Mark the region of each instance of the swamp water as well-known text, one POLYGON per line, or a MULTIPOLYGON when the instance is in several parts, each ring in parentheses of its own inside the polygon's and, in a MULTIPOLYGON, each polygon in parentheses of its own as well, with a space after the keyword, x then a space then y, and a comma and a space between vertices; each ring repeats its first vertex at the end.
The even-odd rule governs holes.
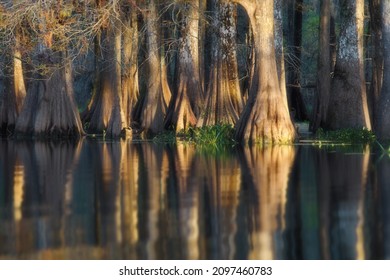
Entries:
POLYGON ((238 148, 230 152, 219 153, 198 151, 191 145, 179 144, 172 146, 151 143, 107 142, 86 139, 79 143, 57 143, 0 141, 0 259, 390 259, 390 159, 366 148, 352 147, 343 150, 336 147, 320 148, 309 145, 260 148, 238 148))

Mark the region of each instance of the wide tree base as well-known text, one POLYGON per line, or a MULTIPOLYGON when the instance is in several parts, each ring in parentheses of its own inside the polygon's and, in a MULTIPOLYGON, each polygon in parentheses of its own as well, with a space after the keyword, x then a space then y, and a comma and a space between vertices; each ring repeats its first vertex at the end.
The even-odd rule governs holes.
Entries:
POLYGON ((238 142, 245 144, 282 144, 295 142, 296 132, 289 115, 287 108, 280 109, 279 106, 285 106, 285 102, 280 94, 271 94, 266 92, 262 92, 259 98, 254 101, 249 101, 244 110, 243 114, 237 123, 235 137, 238 142))

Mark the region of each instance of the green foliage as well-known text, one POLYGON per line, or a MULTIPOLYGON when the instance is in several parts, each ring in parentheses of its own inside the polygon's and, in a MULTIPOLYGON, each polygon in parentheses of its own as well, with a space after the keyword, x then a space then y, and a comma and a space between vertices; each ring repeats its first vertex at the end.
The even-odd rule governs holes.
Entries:
POLYGON ((175 144, 177 139, 176 135, 174 131, 166 131, 168 132, 161 133, 155 136, 152 140, 154 143, 171 144, 175 144))
POLYGON ((323 141, 339 143, 352 144, 369 144, 373 143, 376 139, 376 137, 373 132, 365 128, 361 129, 353 129, 347 128, 349 129, 344 129, 332 131, 324 131, 323 129, 319 129, 316 134, 315 139, 319 142, 323 141))
POLYGON ((188 133, 189 133, 189 141, 193 142, 197 145, 203 147, 230 147, 235 145, 236 143, 234 139, 234 130, 233 126, 224 124, 217 124, 219 125, 208 126, 200 128, 191 128, 188 133))
POLYGON ((182 142, 196 145, 196 147, 203 150, 216 151, 225 150, 232 147, 236 145, 236 141, 234 139, 234 127, 230 125, 222 124, 218 124, 218 125, 202 127, 203 128, 191 128, 186 131, 182 131, 177 134, 172 131, 168 131, 158 135, 153 138, 153 142, 158 143, 173 144, 177 142, 178 140, 182 142))

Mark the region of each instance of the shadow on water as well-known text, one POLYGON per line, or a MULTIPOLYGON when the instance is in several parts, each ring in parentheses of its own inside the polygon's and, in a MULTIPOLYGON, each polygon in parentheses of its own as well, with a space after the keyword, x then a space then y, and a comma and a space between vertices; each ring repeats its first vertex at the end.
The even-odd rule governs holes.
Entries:
POLYGON ((78 143, 61 142, 57 143, 0 141, 0 258, 5 259, 389 259, 390 253, 390 159, 370 152, 369 148, 355 153, 320 149, 312 146, 279 146, 263 148, 240 148, 220 155, 200 153, 191 145, 162 146, 149 143, 108 142, 86 139, 78 143))

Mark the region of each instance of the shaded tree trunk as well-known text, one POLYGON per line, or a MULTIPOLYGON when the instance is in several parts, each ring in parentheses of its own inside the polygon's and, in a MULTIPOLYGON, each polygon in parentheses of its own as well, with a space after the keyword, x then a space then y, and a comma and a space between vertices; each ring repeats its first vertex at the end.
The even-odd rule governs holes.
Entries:
POLYGON ((235 125, 238 120, 239 115, 243 107, 243 102, 238 77, 238 72, 236 48, 236 24, 235 20, 236 8, 234 4, 228 3, 215 3, 215 12, 217 13, 213 26, 216 30, 213 41, 216 42, 211 46, 212 64, 210 71, 210 75, 208 87, 206 95, 206 101, 205 110, 199 117, 197 126, 202 126, 213 125, 221 123, 235 125))
POLYGON ((343 0, 340 5, 341 13, 341 25, 340 36, 338 42, 338 49, 334 75, 332 81, 328 112, 327 116, 326 127, 330 129, 357 128, 364 127, 371 130, 371 125, 368 110, 364 72, 363 49, 364 4, 364 0, 343 0))
POLYGON ((68 58, 66 52, 54 53, 48 48, 43 47, 43 51, 39 54, 39 60, 45 63, 46 73, 37 74, 31 83, 21 112, 15 126, 15 137, 32 136, 46 138, 58 138, 79 137, 84 133, 76 104, 74 99, 72 69, 71 63, 68 58), (58 65, 62 65, 61 69, 58 65))
POLYGON ((370 115, 373 128, 376 131, 378 119, 377 121, 378 108, 383 79, 383 55, 382 32, 381 7, 381 0, 369 0, 370 17, 370 21, 372 41, 371 42, 373 50, 372 65, 372 79, 370 89, 368 96, 368 102, 370 111, 370 115))
POLYGON ((176 88, 173 96, 170 102, 165 123, 165 128, 172 128, 177 132, 181 130, 186 130, 191 126, 195 126, 196 122, 194 111, 199 114, 200 108, 196 107, 192 108, 191 103, 196 106, 195 102, 190 102, 190 100, 202 99, 202 91, 200 81, 198 42, 199 32, 199 2, 195 1, 193 3, 185 2, 178 8, 182 11, 180 22, 180 32, 176 78, 176 88))
POLYGON ((378 123, 377 134, 380 139, 384 139, 389 140, 390 138, 390 1, 382 1, 382 21, 383 43, 384 66, 383 79, 383 84, 381 92, 379 108, 378 115, 378 123))
POLYGON ((283 16, 282 12, 283 8, 283 0, 274 0, 274 7, 275 29, 275 43, 276 61, 278 76, 279 80, 280 88, 282 95, 287 96, 286 82, 285 63, 284 59, 285 59, 284 53, 283 40, 283 16))
POLYGON ((322 0, 321 3, 320 28, 319 53, 318 58, 317 86, 317 94, 315 98, 315 102, 314 107, 312 121, 310 125, 310 130, 314 132, 321 126, 324 124, 327 118, 327 114, 328 108, 330 91, 331 75, 330 38, 330 20, 331 14, 330 10, 331 0, 322 0))
POLYGON ((290 64, 288 74, 288 82, 287 80, 288 88, 287 87, 288 94, 288 98, 290 109, 294 114, 294 118, 297 120, 302 121, 307 119, 307 114, 305 104, 302 97, 301 88, 301 64, 302 42, 302 18, 303 0, 290 0, 288 6, 289 4, 289 10, 288 14, 289 20, 289 27, 288 44, 291 49, 291 58, 292 62, 290 64))
POLYGON ((249 99, 245 106, 244 110, 236 126, 236 139, 241 142, 247 142, 254 143, 259 142, 264 143, 269 142, 276 143, 293 141, 295 137, 295 130, 290 118, 288 108, 284 105, 287 103, 286 96, 282 95, 280 88, 277 71, 275 54, 274 33, 274 0, 258 0, 254 1, 244 0, 236 0, 235 2, 242 5, 246 10, 250 19, 254 38, 255 51, 254 56, 254 71, 249 94, 249 99))

